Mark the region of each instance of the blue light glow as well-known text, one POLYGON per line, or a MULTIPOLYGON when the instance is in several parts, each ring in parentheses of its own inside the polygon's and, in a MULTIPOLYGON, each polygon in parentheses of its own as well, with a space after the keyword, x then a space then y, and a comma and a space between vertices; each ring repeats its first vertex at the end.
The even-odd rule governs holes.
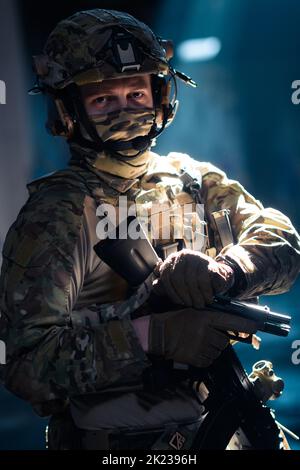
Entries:
POLYGON ((181 61, 186 62, 205 61, 210 60, 217 56, 221 49, 221 43, 219 39, 215 37, 206 37, 208 38, 196 39, 191 39, 183 41, 178 47, 177 50, 178 56, 181 61))

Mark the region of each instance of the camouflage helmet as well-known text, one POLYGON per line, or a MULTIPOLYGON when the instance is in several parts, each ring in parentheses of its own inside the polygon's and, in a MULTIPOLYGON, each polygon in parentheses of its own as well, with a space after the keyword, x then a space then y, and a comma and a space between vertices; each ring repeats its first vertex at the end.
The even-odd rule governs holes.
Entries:
POLYGON ((119 150, 131 148, 138 151, 137 156, 151 146, 153 141, 173 121, 178 103, 176 96, 176 77, 193 86, 196 84, 188 77, 172 68, 169 61, 173 54, 172 42, 156 37, 148 26, 126 13, 112 10, 96 9, 79 12, 60 22, 49 36, 42 54, 34 57, 34 67, 38 81, 36 86, 31 90, 31 94, 42 91, 48 95, 48 119, 46 127, 51 134, 66 137, 69 142, 76 142, 80 145, 99 151, 106 149, 117 157, 121 157, 119 150), (109 79, 135 76, 142 74, 151 74, 155 117, 152 128, 148 135, 139 136, 129 141, 113 143, 103 141, 90 121, 84 108, 80 91, 80 86, 109 79), (170 98, 172 81, 175 92, 172 99, 170 98), (82 126, 90 138, 83 137, 82 126))
POLYGON ((126 13, 110 10, 95 9, 79 12, 60 22, 49 36, 42 54, 34 57, 34 67, 41 85, 54 89, 62 89, 73 83, 80 85, 93 82, 100 82, 105 79, 117 78, 142 74, 158 74, 167 75, 170 70, 166 49, 170 50, 170 43, 157 38, 148 26, 126 13))

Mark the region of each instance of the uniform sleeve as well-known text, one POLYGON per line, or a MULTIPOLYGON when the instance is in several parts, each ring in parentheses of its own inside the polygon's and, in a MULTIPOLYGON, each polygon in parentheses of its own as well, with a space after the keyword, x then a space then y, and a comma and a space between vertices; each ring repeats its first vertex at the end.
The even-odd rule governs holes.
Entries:
POLYGON ((7 320, 6 344, 7 348, 7 364, 5 368, 5 385, 12 392, 35 405, 50 400, 98 391, 113 386, 133 385, 141 382, 141 375, 148 362, 129 319, 85 325, 72 321, 72 310, 84 279, 84 237, 82 204, 78 203, 78 195, 69 195, 64 200, 56 193, 55 197, 47 196, 47 203, 39 196, 30 201, 22 211, 8 233, 3 252, 3 262, 0 282, 1 296, 1 308, 7 320))
POLYGON ((244 274, 244 281, 242 290, 236 292, 237 297, 244 299, 263 294, 278 294, 288 291, 295 280, 300 269, 300 241, 299 236, 288 217, 277 210, 270 208, 264 208, 262 204, 252 196, 236 181, 228 179, 223 172, 208 164, 203 175, 203 189, 204 199, 208 213, 222 209, 229 209, 231 222, 235 243, 223 248, 219 255, 238 265, 244 274))

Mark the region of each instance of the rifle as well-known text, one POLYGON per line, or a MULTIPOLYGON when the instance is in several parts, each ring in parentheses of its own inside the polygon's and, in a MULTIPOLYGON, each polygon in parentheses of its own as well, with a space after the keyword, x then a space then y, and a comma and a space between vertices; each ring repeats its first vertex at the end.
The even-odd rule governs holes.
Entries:
MULTIPOLYGON (((142 237, 134 241, 130 238, 119 238, 119 235, 126 233, 126 228, 134 221, 136 217, 130 216, 122 223, 117 228, 115 239, 107 238, 97 243, 94 247, 95 253, 116 272, 125 279, 132 289, 136 289, 148 280, 153 281, 154 277, 153 273, 157 265, 161 261, 151 244, 141 226, 139 226, 139 231, 142 237)), ((287 336, 290 331, 290 325, 291 317, 283 314, 272 312, 268 306, 262 306, 247 302, 243 302, 231 299, 224 296, 216 296, 214 302, 206 309, 218 310, 224 312, 254 321, 257 326, 257 330, 279 336, 287 336)), ((157 307, 162 311, 166 311, 167 305, 171 311, 169 302, 167 303, 160 297, 157 307)), ((148 294, 150 294, 149 283, 148 281, 148 294)))
MULTIPOLYGON (((251 375, 247 375, 231 345, 229 345, 212 365, 203 369, 151 357, 153 365, 144 375, 144 384, 147 390, 154 391, 169 386, 177 375, 184 379, 189 380, 191 385, 198 393, 202 404, 207 412, 190 450, 209 449, 225 449, 232 437, 238 435, 241 448, 268 449, 281 449, 288 446, 283 429, 298 438, 274 419, 274 411, 263 404, 268 400, 280 396, 283 388, 283 381, 275 375, 271 364, 264 361, 255 364, 251 375)), ((111 306, 100 307, 100 314, 106 319, 128 315, 136 319, 139 315, 139 308, 150 298, 155 269, 160 260, 142 228, 140 230, 141 237, 136 240, 120 237, 135 218, 129 217, 118 227, 115 239, 108 238, 98 243, 93 247, 98 256, 127 281, 129 286, 136 291, 128 300, 123 302, 112 312, 111 306)), ((272 312, 269 308, 218 296, 210 306, 209 309, 225 312, 255 321, 258 330, 279 336, 288 336, 290 329, 290 316, 272 312)), ((173 310, 168 301, 160 299, 159 312, 173 310)), ((238 337, 234 336, 234 340, 242 340, 238 337)))

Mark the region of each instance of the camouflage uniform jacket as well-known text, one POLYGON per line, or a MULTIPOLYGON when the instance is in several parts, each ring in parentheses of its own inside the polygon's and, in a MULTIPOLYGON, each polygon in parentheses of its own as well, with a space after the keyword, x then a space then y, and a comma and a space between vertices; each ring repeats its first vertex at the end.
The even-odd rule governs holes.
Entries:
MULTIPOLYGON (((140 387, 142 374, 150 364, 138 341, 130 319, 117 320, 104 323, 82 324, 75 319, 86 311, 93 312, 97 303, 114 302, 126 298, 127 284, 95 255, 93 246, 98 240, 96 236, 96 208, 102 201, 113 202, 121 194, 139 193, 144 178, 137 180, 125 180, 85 167, 71 165, 67 170, 59 171, 28 184, 29 198, 8 232, 3 250, 3 262, 0 282, 1 316, 0 335, 6 342, 7 360, 3 376, 6 387, 18 396, 30 402, 40 414, 49 414, 56 408, 49 406, 69 397, 117 388, 129 390, 140 387)), ((201 191, 207 214, 228 207, 236 244, 223 248, 221 254, 238 262, 245 274, 246 282, 241 298, 262 294, 280 293, 288 290, 297 276, 300 265, 300 239, 288 218, 275 209, 266 209, 237 182, 228 179, 224 173, 210 164, 198 162, 185 155, 175 153, 163 158, 154 153, 152 168, 145 185, 156 186, 160 174, 175 176, 183 164, 202 174, 203 183, 201 191)))

